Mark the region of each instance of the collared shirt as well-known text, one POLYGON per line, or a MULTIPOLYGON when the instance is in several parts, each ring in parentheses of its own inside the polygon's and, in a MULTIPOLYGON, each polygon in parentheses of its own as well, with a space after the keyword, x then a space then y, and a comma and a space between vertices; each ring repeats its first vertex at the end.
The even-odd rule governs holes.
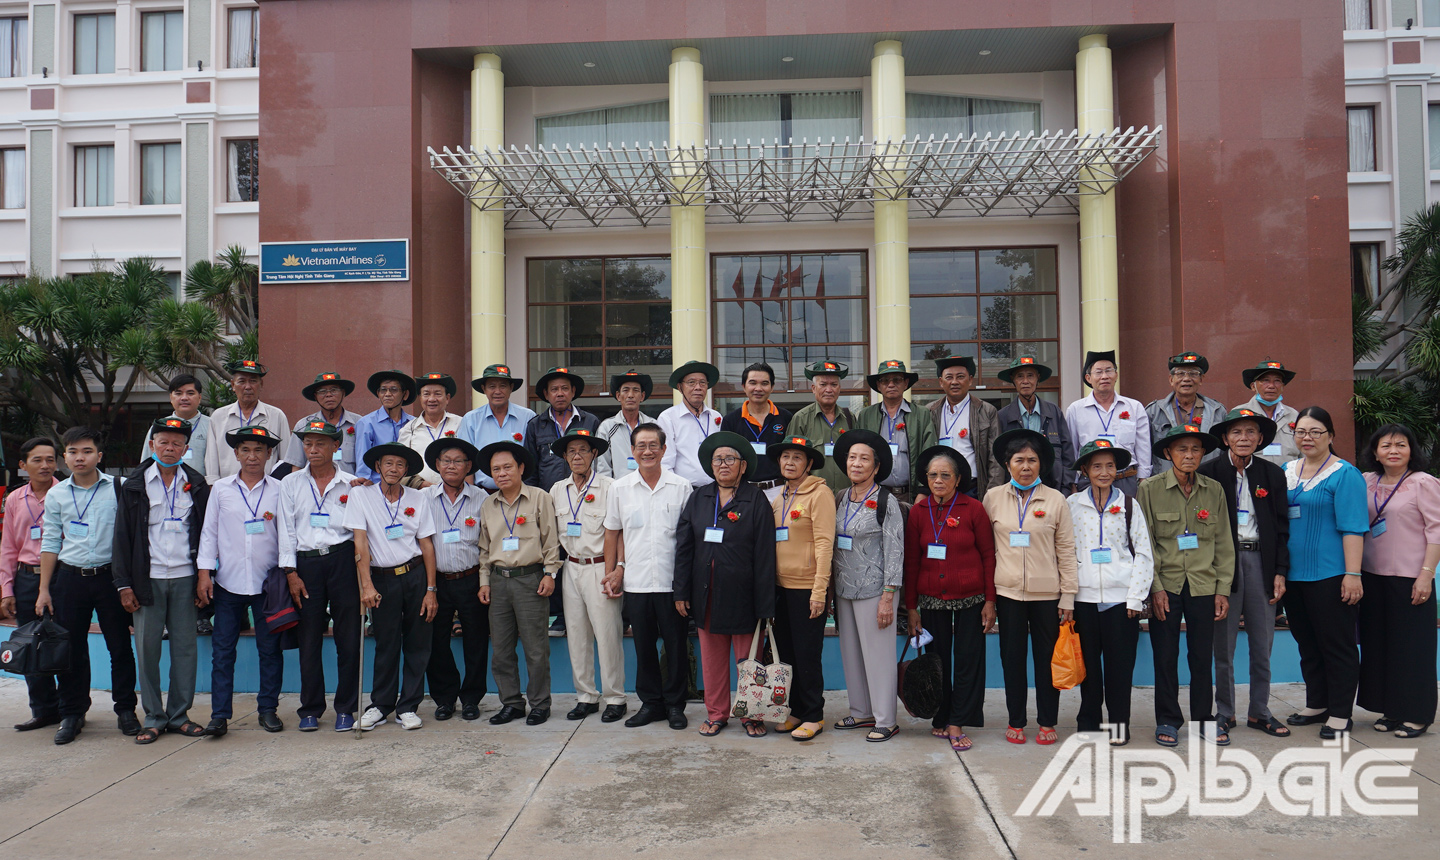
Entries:
POLYGON ((609 449, 595 459, 595 469, 601 474, 617 479, 637 469, 639 464, 633 459, 630 438, 634 429, 647 424, 657 424, 656 420, 643 412, 639 412, 636 427, 632 427, 626 422, 623 411, 600 422, 597 435, 609 443, 609 449))
POLYGON ((598 433, 599 419, 589 412, 572 406, 569 414, 563 424, 556 418, 553 409, 548 407, 531 420, 526 430, 524 446, 528 449, 537 467, 533 475, 527 467, 524 477, 525 483, 546 490, 558 481, 570 476, 570 469, 564 458, 554 453, 552 447, 569 429, 576 428, 588 429, 592 434, 598 433))
MULTIPOLYGON (((1173 392, 1168 396, 1151 402, 1146 408, 1151 427, 1151 440, 1159 440, 1172 428, 1185 423, 1197 424, 1207 433, 1214 424, 1224 421, 1227 412, 1219 401, 1197 394, 1194 406, 1188 411, 1178 411, 1176 396, 1173 392)), ((1154 456, 1152 474, 1169 469, 1173 466, 1168 459, 1154 456)), ((1222 451, 1218 449, 1205 456, 1205 461, 1221 456, 1222 451)), ((1138 452, 1131 452, 1138 457, 1138 452)))
POLYGON ((1131 452, 1138 479, 1144 479, 1152 475, 1151 432, 1149 417, 1140 402, 1117 394, 1109 410, 1099 407, 1093 393, 1068 405, 1065 416, 1077 452, 1088 442, 1104 437, 1111 440, 1113 445, 1131 452))
POLYGON ((427 499, 417 490, 401 486, 398 501, 393 503, 386 500, 380 483, 353 488, 350 501, 346 508, 345 523, 351 530, 366 532, 371 566, 383 568, 400 566, 420 556, 419 539, 431 537, 435 532, 434 520, 428 514, 427 499), (392 531, 390 527, 397 525, 399 531, 392 531))
POLYGON ((907 417, 913 411, 910 402, 902 399, 898 412, 892 417, 886 404, 880 403, 881 433, 892 447, 892 466, 890 474, 880 483, 884 486, 905 486, 910 482, 911 470, 910 466, 909 435, 904 429, 907 417))
POLYGON ((560 542, 570 559, 602 557, 604 553, 604 519, 613 479, 592 470, 591 476, 584 487, 576 487, 572 476, 555 483, 550 490, 555 513, 560 542), (571 522, 579 526, 580 534, 573 536, 569 534, 571 522))
POLYGON ((266 464, 266 473, 270 472, 280 461, 280 452, 288 447, 290 436, 290 425, 283 411, 262 401, 257 403, 252 413, 242 418, 238 402, 217 409, 210 417, 206 448, 203 460, 203 469, 207 482, 212 485, 222 478, 239 473, 239 463, 232 449, 225 440, 225 434, 246 426, 261 426, 280 439, 280 444, 272 448, 266 464))
POLYGON ((1153 550, 1149 530, 1139 505, 1131 502, 1130 529, 1126 534, 1125 494, 1112 486, 1106 503, 1097 511, 1090 488, 1073 494, 1068 499, 1074 533, 1074 542, 1078 567, 1078 586, 1077 601, 1107 606, 1122 603, 1130 610, 1140 611, 1149 595, 1154 576, 1153 550), (1108 560, 1098 561, 1094 550, 1100 550, 1102 560, 1108 552, 1108 560))
POLYGON ((722 419, 721 428, 737 433, 753 446, 756 446, 757 463, 753 474, 747 472, 746 478, 753 482, 780 481, 780 472, 776 462, 763 453, 768 445, 782 442, 786 436, 786 429, 792 416, 789 411, 779 407, 772 401, 769 405, 769 414, 760 416, 758 423, 749 413, 749 401, 745 400, 738 409, 733 410, 722 419))
POLYGON ((954 449, 965 457, 973 475, 979 474, 975 448, 969 432, 969 427, 971 422, 970 411, 972 404, 971 395, 967 394, 960 403, 952 406, 947 399, 942 403, 939 418, 940 425, 937 429, 940 444, 946 445, 954 449))
POLYGON ((177 469, 168 488, 164 483, 159 465, 153 462, 145 470, 145 489, 149 503, 148 530, 149 536, 150 578, 155 579, 177 579, 195 574, 195 566, 190 554, 189 523, 192 507, 191 494, 185 489, 186 481, 184 472, 177 469))
POLYGON ((217 585, 232 594, 249 595, 261 594, 269 570, 277 566, 279 551, 278 534, 281 482, 266 475, 253 489, 246 487, 238 474, 222 479, 212 487, 203 522, 196 566, 200 569, 212 571, 217 585), (257 533, 250 532, 253 526, 261 530, 257 533))
POLYGON ((114 477, 98 472, 98 481, 88 489, 76 486, 71 478, 60 482, 52 488, 46 499, 41 547, 41 553, 56 553, 59 562, 78 568, 98 567, 111 563, 117 505, 118 501, 114 477))
POLYGON ((851 501, 849 488, 837 492, 836 534, 850 536, 851 549, 835 548, 832 559, 836 597, 848 600, 865 600, 879 596, 885 586, 901 587, 904 577, 904 533, 906 514, 895 496, 872 487, 867 500, 851 501), (878 506, 882 504, 887 505, 886 518, 882 525, 877 519, 878 506), (870 509, 866 501, 875 501, 877 508, 870 509))
MULTIPOLYGON (((359 414, 344 408, 338 424, 331 422, 341 433, 341 447, 334 461, 337 468, 354 475, 356 462, 355 449, 358 423, 363 417, 359 414)), ((289 463, 297 469, 306 465, 302 439, 299 433, 310 421, 327 421, 322 412, 317 411, 295 422, 283 461, 289 463)))
POLYGON ((672 591, 676 545, 676 530, 681 512, 694 489, 690 482, 663 468, 653 490, 637 470, 614 481, 609 490, 604 525, 608 531, 621 531, 625 550, 623 587, 626 592, 643 593, 663 593, 672 591))
MULTIPOLYGON (((184 463, 201 472, 205 471, 205 458, 211 434, 212 418, 199 411, 193 418, 187 419, 192 425, 192 433, 187 450, 182 459, 184 463)), ((149 455, 149 444, 153 429, 152 427, 147 430, 142 442, 141 459, 149 455)), ((183 417, 173 412, 168 417, 183 417)), ((223 437, 220 442, 224 445, 223 437)))
POLYGON ((484 490, 467 482, 461 485, 457 501, 452 503, 441 482, 419 491, 425 499, 435 532, 434 543, 437 572, 454 573, 467 570, 479 564, 479 550, 477 544, 481 503, 490 495, 484 490))
POLYGON ((1179 487, 1175 472, 1172 468, 1141 483, 1136 499, 1151 530, 1154 551, 1155 575, 1152 590, 1178 594, 1188 581, 1192 596, 1229 595, 1234 575, 1235 547, 1233 539, 1226 533, 1229 529, 1228 509, 1223 488, 1214 479, 1196 473, 1193 493, 1187 498, 1179 487), (1180 549, 1180 538, 1194 535, 1198 543, 1194 549, 1180 549))
MULTIPOLYGON (((1277 433, 1271 445, 1259 451, 1257 455, 1283 467, 1288 463, 1303 456, 1294 437, 1295 423, 1298 419, 1298 410, 1281 402, 1275 406, 1273 418, 1277 426, 1277 433)), ((1257 396, 1235 408, 1250 409, 1270 418, 1269 412, 1257 396)))
MULTIPOLYGON (((39 526, 43 535, 44 508, 48 497, 35 499, 28 483, 9 494, 4 503, 5 527, 0 532, 0 598, 14 596, 13 584, 19 564, 38 567, 41 542, 39 538, 30 538, 32 527, 39 526)), ((51 491, 58 482, 52 476, 51 491)))
POLYGON ((664 471, 673 472, 696 488, 714 482, 702 467, 698 459, 698 451, 701 444, 709 434, 719 429, 722 419, 717 411, 706 407, 698 415, 683 403, 664 410, 656 421, 667 436, 666 452, 661 460, 664 471))
POLYGON ((994 585, 996 594, 1015 600, 1041 600, 1059 598, 1059 609, 1072 609, 1078 585, 1074 530, 1067 497, 1058 490, 1043 485, 1037 486, 1027 498, 1010 483, 988 489, 982 505, 992 524, 995 555, 994 585), (1015 541, 1012 536, 1022 533, 1028 536, 1015 541))
POLYGON ((826 456, 825 464, 811 473, 824 479, 832 490, 848 489, 850 482, 841 465, 833 461, 833 446, 843 433, 854 428, 854 415, 837 405, 835 419, 833 423, 825 416, 818 403, 812 403, 797 411, 792 417, 787 430, 788 436, 804 436, 816 444, 826 456))
MULTIPOLYGON (((417 416, 401 428, 398 439, 399 443, 407 446, 421 454, 422 460, 429 445, 436 440, 458 434, 462 418, 458 415, 446 412, 438 427, 432 427, 423 416, 417 416)), ((433 485, 441 483, 441 476, 426 464, 416 477, 433 485)))
POLYGON ((1237 491, 1236 496, 1238 509, 1248 512, 1242 521, 1237 516, 1237 539, 1248 541, 1259 541, 1258 518, 1249 485, 1248 477, 1244 468, 1236 469, 1237 475, 1237 491))
MULTIPOLYGON (((498 441, 508 441, 523 445, 528 422, 536 416, 533 410, 510 402, 503 422, 497 421, 488 402, 467 413, 462 420, 458 432, 459 437, 469 442, 481 451, 488 445, 498 441)), ((475 474, 476 483, 493 493, 496 489, 494 482, 484 471, 475 474)))
POLYGON ((560 570, 559 545, 553 501, 549 493, 529 485, 523 485, 514 504, 507 504, 501 492, 494 493, 482 503, 478 541, 480 557, 480 586, 489 586, 492 567, 519 568, 537 564, 542 565, 546 574, 553 577, 560 570), (504 548, 505 539, 510 537, 518 538, 518 549, 508 550, 504 548))
POLYGON ((337 545, 353 539, 352 531, 344 523, 346 506, 349 501, 350 483, 356 476, 338 469, 322 490, 317 489, 308 463, 301 469, 290 473, 282 479, 280 488, 279 567, 290 569, 296 567, 296 551, 311 551, 337 545), (324 514, 324 525, 318 527, 312 524, 311 514, 324 514))
POLYGON ((355 449, 356 474, 378 484, 381 480, 379 474, 365 465, 363 461, 364 455, 371 448, 381 444, 398 442, 400 431, 414 416, 401 410, 399 419, 391 419, 387 410, 382 407, 361 418, 357 425, 355 449))
POLYGON ((1037 395, 1033 402, 1033 409, 1027 410, 1022 399, 1018 397, 1014 402, 1020 414, 1021 425, 1024 429, 1044 433, 1044 421, 1040 407, 1041 400, 1037 395))

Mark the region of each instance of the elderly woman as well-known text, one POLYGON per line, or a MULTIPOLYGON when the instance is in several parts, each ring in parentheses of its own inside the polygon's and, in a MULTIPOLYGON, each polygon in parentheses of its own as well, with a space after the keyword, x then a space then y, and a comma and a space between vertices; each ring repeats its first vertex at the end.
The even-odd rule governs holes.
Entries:
MULTIPOLYGON (((775 617, 776 596, 776 550, 773 514, 765 494, 744 479, 753 472, 757 462, 754 446, 738 434, 721 430, 707 436, 697 451, 701 469, 715 481, 694 491, 681 512, 677 529, 674 587, 677 611, 686 616, 695 615, 699 636, 707 718, 699 734, 715 736, 727 725, 730 711, 731 665, 747 657, 758 621, 775 617)), ((742 721, 750 737, 764 737, 768 730, 759 720, 742 721)))
POLYGON ((1365 533, 1369 532, 1365 481, 1359 470, 1333 453, 1334 425, 1328 412, 1316 405, 1300 410, 1294 436, 1303 456, 1285 465, 1291 526, 1287 544, 1291 562, 1285 596, 1286 610, 1300 656, 1301 671, 1306 687, 1306 707, 1286 719, 1292 727, 1323 723, 1319 736, 1328 741, 1352 729, 1351 715, 1359 680, 1359 657, 1355 634, 1363 588, 1361 572, 1365 533))
POLYGON ((1051 661, 1061 622, 1072 618, 1078 583, 1073 527, 1068 503, 1061 491, 1042 485, 1042 476, 1050 472, 1055 451, 1043 434, 1018 427, 1002 434, 992 443, 993 455, 1009 472, 1010 482, 988 490, 983 503, 993 525, 996 549, 995 579, 996 611, 1000 627, 1000 647, 1008 714, 1007 740, 1018 745, 1026 742, 1028 683, 1025 663, 1028 637, 1033 659, 1038 729, 1036 742, 1045 746, 1057 742, 1059 692, 1052 684, 1051 661))
POLYGON ((793 666, 790 696, 791 716, 778 730, 790 732, 795 741, 809 741, 824 730, 824 689, 822 659, 836 515, 836 502, 824 479, 810 474, 826 462, 822 449, 803 436, 787 436, 782 442, 769 444, 766 455, 776 462, 783 480, 782 491, 771 500, 775 527, 776 583, 775 643, 782 658, 793 666))
POLYGON ((1109 722, 1117 728, 1109 743, 1118 747, 1128 744, 1132 685, 1139 635, 1139 617, 1150 592, 1154 574, 1152 545, 1145 520, 1138 506, 1115 485, 1118 474, 1129 467, 1133 455, 1105 440, 1095 440, 1082 447, 1075 465, 1090 483, 1088 488, 1068 498, 1073 526, 1078 578, 1075 612, 1076 631, 1080 638, 1085 668, 1077 726, 1082 733, 1101 730, 1102 703, 1108 712, 1109 722))
POLYGON ((1381 426, 1370 438, 1362 460, 1367 470, 1370 530, 1366 536, 1362 564, 1365 599, 1358 605, 1361 654, 1358 705, 1383 716, 1373 724, 1376 731, 1388 731, 1401 738, 1415 738, 1425 733, 1435 717, 1437 705, 1435 568, 1440 558, 1440 481, 1428 473, 1414 433, 1402 424, 1381 426))
POLYGON ((995 550, 989 520, 981 503, 965 494, 972 478, 966 457, 947 445, 937 445, 922 451, 916 461, 916 474, 926 481, 928 492, 909 511, 906 533, 904 594, 910 630, 916 635, 929 630, 942 662, 942 704, 932 722, 932 735, 946 738, 955 752, 967 751, 972 744, 962 727, 982 727, 985 678, 985 635, 995 624, 995 550))
POLYGON ((891 472, 893 462, 887 442, 876 432, 851 429, 835 443, 833 458, 847 476, 851 487, 836 494, 836 531, 833 561, 836 624, 851 714, 833 724, 837 730, 868 728, 867 742, 885 742, 897 734, 897 677, 895 667, 895 598, 903 582, 905 514, 895 495, 881 491, 879 485, 891 472))

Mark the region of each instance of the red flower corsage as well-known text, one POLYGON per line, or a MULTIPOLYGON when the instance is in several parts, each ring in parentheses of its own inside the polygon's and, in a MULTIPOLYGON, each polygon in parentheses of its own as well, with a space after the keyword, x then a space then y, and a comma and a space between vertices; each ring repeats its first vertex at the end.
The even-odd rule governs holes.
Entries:
POLYGON ((515 442, 521 442, 523 439, 523 433, 516 433, 512 435, 515 442))
POLYGON ((714 422, 718 427, 721 423, 721 418, 717 416, 714 422))
POLYGON ((801 516, 801 511, 797 509, 790 512, 790 518, 793 520, 798 520, 801 516))
POLYGON ((874 510, 878 508, 877 500, 873 499, 865 501, 865 506, 869 509, 874 510))
POLYGON ((270 511, 266 511, 263 515, 263 519, 269 521, 274 519, 274 514, 270 511))
POLYGON ((455 431, 446 431, 443 436, 449 437, 453 437, 456 435, 455 431))
POLYGON ((968 437, 968 428, 961 428, 958 434, 959 438, 963 439, 968 437))
POLYGON ((1126 420, 1130 419, 1130 413, 1127 411, 1123 411, 1119 414, 1119 418, 1126 420))
POLYGON ((518 525, 522 525, 526 522, 526 518, 522 515, 516 517, 515 524, 518 525))
POLYGON ((404 511, 404 515, 408 517, 413 517, 415 513, 415 509, 412 507, 407 507, 404 511))
POLYGON ((947 517, 945 521, 946 526, 952 528, 958 527, 959 523, 958 519, 954 517, 947 517))
POLYGON ((1119 505, 1115 505, 1108 508, 1108 512, 1112 514, 1119 514, 1122 509, 1119 505))
POLYGON ((1037 510, 1032 513, 1037 518, 1043 518, 1047 513, 1043 510, 1037 510))
POLYGON ((846 432, 844 428, 840 428, 837 432, 837 435, 841 435, 845 432, 846 432))
POLYGON ((1203 521, 1208 520, 1210 516, 1210 512, 1206 509, 1200 509, 1197 513, 1197 518, 1203 521))
POLYGON ((464 524, 468 527, 475 527, 477 520, 473 517, 468 517, 464 520, 464 524))
POLYGON ((1295 430, 1296 426, 1296 422, 1290 422, 1288 425, 1288 429, 1292 430, 1291 431, 1295 430))
POLYGON ((351 436, 355 435, 355 427, 351 426, 346 429, 346 434, 351 436))
POLYGON ((906 426, 905 422, 901 422, 895 425, 895 430, 904 430, 906 426))
POLYGON ((342 495, 338 498, 341 504, 346 504, 348 501, 348 495, 342 495))
POLYGON ((1257 498, 1264 498, 1268 497, 1269 493, 1267 489, 1263 488, 1256 488, 1255 494, 1257 498))
POLYGON ((187 493, 190 493, 192 489, 192 484, 188 482, 183 485, 182 490, 187 493))
POLYGON ((592 502, 596 499, 593 493, 586 495, 584 501, 587 502, 592 502))
POLYGON ((738 521, 740 515, 736 512, 732 511, 726 515, 729 520, 733 522, 738 521))

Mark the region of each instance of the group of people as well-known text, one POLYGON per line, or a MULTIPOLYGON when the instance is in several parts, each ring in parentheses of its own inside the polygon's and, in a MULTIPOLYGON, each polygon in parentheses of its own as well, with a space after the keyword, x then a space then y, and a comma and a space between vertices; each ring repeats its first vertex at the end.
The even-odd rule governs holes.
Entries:
MULTIPOLYGON (((295 423, 260 399, 266 367, 253 360, 232 367, 235 404, 201 415, 201 382, 183 375, 170 384, 174 413, 153 423, 143 464, 123 479, 103 472, 100 435, 84 427, 22 447, 29 483, 9 495, 0 550, 0 611, 24 622, 49 612, 67 629, 86 631, 96 615, 111 655, 113 701, 121 730, 143 745, 167 732, 219 738, 229 729, 239 631, 252 623, 259 662, 258 724, 278 732, 284 646, 300 649, 300 731, 316 731, 327 709, 322 637, 333 628, 336 659, 333 729, 369 731, 390 720, 414 730, 428 685, 436 719, 478 719, 491 668, 501 706, 489 722, 541 724, 550 717, 549 635, 566 635, 578 703, 566 717, 685 729, 691 626, 698 637, 708 737, 731 722, 731 667, 748 656, 765 620, 773 622, 773 653, 793 667, 787 720, 774 728, 804 742, 826 730, 822 652, 829 617, 838 633, 850 713, 828 725, 883 743, 899 732, 895 662, 900 621, 941 656, 943 696, 931 730, 960 752, 972 746, 964 729, 983 726, 987 634, 997 627, 1010 742, 1026 743, 1032 687, 1039 744, 1056 743, 1059 703, 1050 664, 1062 623, 1073 621, 1086 664, 1077 726, 1126 744, 1141 617, 1147 617, 1154 659, 1156 743, 1176 746, 1183 721, 1178 670, 1182 641, 1190 676, 1188 718, 1219 746, 1237 724, 1233 653, 1242 621, 1250 647, 1247 726, 1278 737, 1312 724, 1327 738, 1351 729, 1354 703, 1383 715, 1373 728, 1415 738, 1433 722, 1436 707, 1434 566, 1440 559, 1440 492, 1409 429, 1391 424, 1373 434, 1358 469, 1334 454, 1331 417, 1319 406, 1297 411, 1282 401, 1294 372, 1269 359, 1243 373, 1255 398, 1230 411, 1200 392, 1209 362, 1192 352, 1169 359, 1170 395, 1146 406, 1117 394, 1115 353, 1087 352, 1083 374, 1093 393, 1062 410, 1038 394, 1052 370, 1024 355, 999 374, 1017 393, 1000 411, 972 395, 976 364, 963 356, 936 362, 943 397, 921 408, 904 396, 920 378, 900 360, 885 360, 866 379, 879 401, 853 414, 837 404, 848 367, 826 359, 805 368, 815 401, 793 414, 771 401, 775 372, 762 362, 743 370, 744 403, 725 416, 706 406, 720 371, 698 360, 676 367, 668 382, 682 400, 653 418, 640 409, 654 389, 650 376, 632 370, 609 380, 620 411, 603 422, 574 405, 586 382, 567 367, 552 368, 534 384, 540 414, 510 402, 523 381, 498 364, 471 382, 485 402, 462 417, 447 411, 458 387, 448 374, 381 371, 367 381, 381 408, 363 417, 344 408, 355 382, 324 372, 301 392, 319 408, 295 423), (1281 722, 1269 709, 1270 649, 1282 600, 1301 656, 1307 705, 1281 722), (210 722, 189 720, 196 685, 198 612, 213 608, 210 722), (282 583, 298 625, 276 634, 263 592, 282 583), (373 687, 362 711, 359 670, 367 615, 375 646, 373 687), (623 636, 633 636, 639 709, 628 717, 623 636), (159 683, 163 639, 169 639, 169 684, 159 683), (451 649, 452 621, 461 639, 461 666, 451 649)), ((28 676, 32 730, 58 724, 57 745, 76 739, 91 703, 88 649, 78 647, 65 674, 28 676)), ((760 719, 740 719, 751 738, 772 732, 760 719)))

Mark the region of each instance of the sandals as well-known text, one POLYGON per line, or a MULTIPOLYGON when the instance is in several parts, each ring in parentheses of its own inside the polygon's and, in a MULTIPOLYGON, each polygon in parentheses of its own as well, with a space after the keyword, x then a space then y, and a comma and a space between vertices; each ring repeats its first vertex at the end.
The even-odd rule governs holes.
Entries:
POLYGON ((824 728, 823 724, 818 724, 815 729, 806 728, 804 724, 800 724, 790 732, 790 736, 797 741, 810 741, 823 732, 824 728))
POLYGON ((141 730, 134 738, 135 743, 141 745, 147 745, 155 742, 163 732, 163 729, 147 727, 141 730))
POLYGON ((1216 722, 1213 734, 1207 730, 1205 724, 1201 724, 1199 731, 1202 738, 1207 741, 1221 747, 1229 746, 1231 741, 1227 730, 1222 723, 1216 722))
POLYGON ((179 727, 171 730, 178 733, 188 738, 197 738, 205 736, 205 729, 197 723, 188 720, 179 727))
POLYGON ((1006 732, 1006 740, 1015 744, 1022 744, 1026 743, 1026 736, 1024 730, 1020 728, 1011 727, 1007 727, 1006 732))
POLYGON ((1373 724, 1373 729, 1377 732, 1385 733, 1394 731, 1401 727, 1401 721, 1383 716, 1381 719, 1377 719, 1373 724))
POLYGON ((895 736, 900 730, 898 725, 887 728, 873 728, 866 736, 865 740, 868 742, 877 743, 887 741, 895 736))
POLYGON ((775 730, 781 733, 789 733, 794 731, 802 724, 801 721, 791 718, 787 718, 784 722, 777 724, 775 730))
POLYGON ((1054 727, 1047 728, 1042 726, 1037 732, 1036 743, 1040 745, 1050 745, 1055 744, 1058 740, 1058 734, 1054 727))
POLYGON ((1169 747, 1177 747, 1179 743, 1178 736, 1178 730, 1175 726, 1162 725, 1155 728, 1155 741, 1162 746, 1169 747))
POLYGON ((706 720, 699 732, 702 736, 711 737, 717 735, 728 725, 728 721, 720 721, 706 720))
POLYGON ((840 720, 832 723, 832 727, 838 730, 849 730, 863 728, 874 728, 877 724, 873 717, 857 720, 853 716, 848 716, 840 720))
POLYGON ((1275 737, 1286 737, 1291 734, 1290 730, 1277 719, 1273 715, 1264 720, 1257 720, 1253 718, 1247 719, 1247 727, 1265 732, 1265 733, 1275 737))
POLYGON ((1216 721, 1219 728, 1227 732, 1232 729, 1236 728, 1237 724, 1237 719, 1233 716, 1230 717, 1218 718, 1218 716, 1216 721))
POLYGON ((767 736, 768 730, 763 721, 755 720, 742 720, 742 725, 746 732, 748 738, 762 738, 767 736))
POLYGON ((951 735, 947 737, 952 751, 959 753, 968 750, 972 747, 973 743, 963 731, 957 735, 951 735))
POLYGON ((1417 738, 1426 733, 1429 727, 1428 724, 1417 728, 1413 728, 1402 723, 1398 727, 1392 734, 1398 738, 1410 739, 1417 738))

